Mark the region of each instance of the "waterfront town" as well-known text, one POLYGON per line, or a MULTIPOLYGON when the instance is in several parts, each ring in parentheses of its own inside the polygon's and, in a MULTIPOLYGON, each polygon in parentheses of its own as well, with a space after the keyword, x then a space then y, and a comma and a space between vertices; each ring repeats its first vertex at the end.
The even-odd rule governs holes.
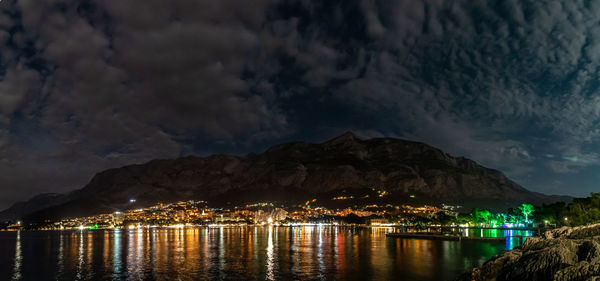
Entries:
MULTIPOLYGON (((191 227, 214 226, 271 225, 289 226, 308 225, 398 226, 404 226, 414 228, 443 227, 480 228, 525 228, 529 229, 536 228, 547 229, 562 226, 576 226, 583 225, 590 221, 600 221, 600 193, 593 193, 588 198, 577 198, 568 204, 562 202, 540 206, 524 203, 502 212, 495 212, 485 209, 473 208, 467 211, 463 206, 446 204, 434 205, 380 204, 368 203, 338 208, 325 207, 316 198, 297 205, 288 206, 275 202, 261 202, 225 208, 210 206, 209 202, 192 200, 173 203, 161 203, 145 208, 131 208, 85 217, 74 217, 53 221, 47 220, 42 223, 30 224, 17 220, 0 223, 0 231, 28 229, 43 230, 96 229, 156 227, 191 227)), ((343 200, 348 199, 337 196, 332 200, 343 200)), ((133 205, 136 199, 129 199, 133 205)))
MULTIPOLYGON (((562 202, 539 206, 524 203, 502 212, 495 212, 485 209, 474 208, 466 213, 463 206, 445 204, 412 206, 407 204, 394 205, 369 203, 340 208, 325 208, 316 198, 297 205, 288 206, 275 202, 261 202, 226 208, 211 207, 209 202, 192 200, 173 203, 161 203, 145 208, 133 208, 104 213, 86 217, 77 217, 35 224, 28 224, 18 220, 0 223, 0 231, 28 229, 43 230, 96 229, 156 227, 192 227, 215 226, 272 225, 289 226, 316 225, 392 226, 403 226, 415 228, 437 227, 486 228, 498 229, 503 228, 540 228, 545 229, 563 226, 576 226, 583 225, 590 221, 600 221, 600 193, 593 193, 588 198, 577 198, 568 204, 562 202)), ((348 199, 339 196, 332 200, 341 200, 348 199)), ((136 204, 136 199, 131 198, 129 203, 136 204)))
MULTIPOLYGON (((455 217, 459 214, 453 210, 458 206, 420 206, 416 207, 407 205, 394 206, 389 204, 384 206, 374 205, 368 205, 358 208, 330 209, 313 205, 316 199, 294 206, 284 206, 275 204, 271 202, 263 202, 234 207, 230 209, 208 207, 208 202, 192 200, 166 204, 159 204, 145 208, 118 211, 86 217, 65 219, 58 221, 49 221, 45 224, 35 228, 45 230, 94 229, 154 227, 178 227, 238 225, 260 225, 264 224, 293 226, 294 225, 324 224, 347 225, 380 225, 385 226, 405 224, 417 224, 424 218, 455 217)), ((19 220, 6 228, 10 231, 24 228, 19 220)))

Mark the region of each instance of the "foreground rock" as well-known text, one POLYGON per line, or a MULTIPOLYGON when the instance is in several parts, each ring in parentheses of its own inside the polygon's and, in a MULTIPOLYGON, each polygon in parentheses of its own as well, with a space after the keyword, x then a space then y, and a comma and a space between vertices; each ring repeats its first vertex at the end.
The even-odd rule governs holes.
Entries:
POLYGON ((493 258, 482 266, 474 269, 460 277, 456 280, 558 280, 562 281, 573 280, 600 280, 600 224, 581 227, 564 227, 546 232, 540 237, 528 238, 522 247, 504 253, 493 258))

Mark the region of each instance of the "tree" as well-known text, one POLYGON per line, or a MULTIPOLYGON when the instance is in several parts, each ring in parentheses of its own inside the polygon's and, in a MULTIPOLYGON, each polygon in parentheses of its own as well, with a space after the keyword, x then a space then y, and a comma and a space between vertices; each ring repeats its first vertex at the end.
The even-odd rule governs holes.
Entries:
POLYGON ((507 214, 503 213, 499 213, 496 215, 496 219, 499 224, 505 224, 503 223, 507 222, 507 214))
POLYGON ((481 210, 477 208, 474 208, 471 213, 474 222, 476 223, 489 225, 490 221, 493 217, 493 216, 489 210, 484 210, 486 209, 481 210))
POLYGON ((456 218, 453 216, 449 215, 444 212, 438 212, 435 217, 437 222, 442 225, 449 225, 456 221, 456 218))
POLYGON ((528 222, 528 218, 534 211, 534 206, 530 204, 522 203, 518 208, 525 218, 525 222, 528 222))

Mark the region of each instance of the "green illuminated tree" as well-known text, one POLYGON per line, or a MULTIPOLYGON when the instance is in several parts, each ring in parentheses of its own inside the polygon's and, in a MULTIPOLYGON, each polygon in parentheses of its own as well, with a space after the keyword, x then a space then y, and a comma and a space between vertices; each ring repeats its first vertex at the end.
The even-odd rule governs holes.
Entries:
POLYGON ((497 222, 500 224, 505 224, 503 223, 507 222, 507 214, 503 213, 498 213, 496 216, 497 222))
POLYGON ((522 203, 518 208, 518 210, 522 213, 525 218, 525 222, 528 222, 528 218, 534 211, 534 206, 530 204, 522 203))
POLYGON ((493 219, 493 216, 489 210, 481 210, 477 208, 474 208, 471 213, 472 218, 475 223, 484 224, 489 225, 491 220, 493 219))

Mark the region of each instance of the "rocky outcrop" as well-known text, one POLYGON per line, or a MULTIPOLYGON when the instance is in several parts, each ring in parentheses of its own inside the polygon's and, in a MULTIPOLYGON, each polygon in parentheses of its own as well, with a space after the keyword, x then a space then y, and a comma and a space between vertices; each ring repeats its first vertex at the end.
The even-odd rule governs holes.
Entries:
POLYGON ((522 247, 504 253, 493 258, 482 266, 474 269, 457 279, 462 281, 473 280, 479 281, 488 280, 505 281, 512 280, 553 280, 560 281, 593 280, 600 280, 600 224, 579 227, 564 227, 546 232, 540 237, 528 238, 522 247))
MULTIPOLYGON (((350 195, 354 192, 363 192, 360 196, 365 197, 363 190, 388 191, 385 198, 378 197, 376 193, 368 198, 376 203, 431 203, 454 203, 468 206, 473 203, 490 208, 506 208, 522 202, 547 203, 565 199, 530 192, 509 179, 498 171, 486 168, 469 159, 452 156, 438 149, 422 143, 390 138, 359 139, 353 133, 347 133, 329 141, 317 144, 304 142, 296 142, 277 145, 260 154, 251 154, 243 156, 217 155, 206 157, 189 157, 167 160, 154 160, 142 165, 132 165, 100 172, 82 189, 69 193, 50 207, 37 212, 35 216, 54 218, 86 215, 179 200, 207 200, 214 204, 229 206, 246 201, 267 200, 290 204, 297 204, 316 197, 320 206, 338 202, 328 202, 334 195, 350 195), (130 204, 130 198, 136 198, 135 204, 130 204)), ((27 214, 27 210, 22 210, 21 215, 27 214)), ((352 204, 359 204, 362 202, 348 202, 352 204)))

